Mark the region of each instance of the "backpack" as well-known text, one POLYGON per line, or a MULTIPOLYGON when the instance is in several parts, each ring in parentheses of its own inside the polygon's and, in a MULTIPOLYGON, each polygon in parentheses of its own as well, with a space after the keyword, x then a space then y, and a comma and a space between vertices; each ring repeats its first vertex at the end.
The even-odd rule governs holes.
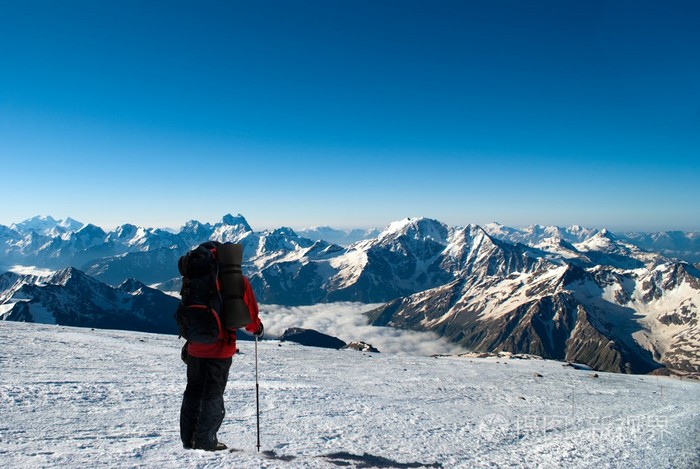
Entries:
POLYGON ((213 241, 201 245, 181 257, 178 262, 178 269, 182 277, 181 300, 175 315, 179 328, 179 334, 188 341, 209 344, 218 340, 221 333, 221 298, 218 281, 218 261, 215 254, 217 246, 213 241))
POLYGON ((180 336, 191 342, 207 344, 214 343, 227 333, 230 340, 236 329, 244 326, 251 322, 248 308, 244 301, 245 286, 241 272, 242 254, 242 246, 229 243, 223 244, 212 240, 200 245, 180 258, 178 262, 178 270, 182 276, 181 301, 175 314, 180 336))

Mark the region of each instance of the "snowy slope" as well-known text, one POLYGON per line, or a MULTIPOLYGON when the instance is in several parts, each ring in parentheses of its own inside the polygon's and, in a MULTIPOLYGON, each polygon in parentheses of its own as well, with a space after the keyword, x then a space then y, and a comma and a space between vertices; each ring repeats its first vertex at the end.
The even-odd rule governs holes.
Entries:
POLYGON ((178 436, 178 412, 185 381, 185 368, 178 358, 181 342, 174 336, 5 322, 0 322, 0 416, 0 466, 56 468, 103 467, 115 468, 156 467, 261 468, 395 467, 490 468, 494 467, 589 468, 628 468, 633 467, 694 468, 700 463, 700 384, 671 378, 600 373, 573 369, 556 362, 499 358, 419 357, 307 348, 294 344, 262 341, 259 350, 262 454, 255 453, 256 440, 253 342, 241 342, 226 393, 227 415, 218 436, 237 452, 212 453, 182 450, 178 436))

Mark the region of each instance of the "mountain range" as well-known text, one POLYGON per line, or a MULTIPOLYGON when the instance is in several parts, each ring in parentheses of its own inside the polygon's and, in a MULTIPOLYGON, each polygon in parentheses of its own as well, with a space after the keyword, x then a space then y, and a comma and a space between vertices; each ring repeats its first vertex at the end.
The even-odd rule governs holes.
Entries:
POLYGON ((117 287, 112 287, 89 276, 77 269, 69 267, 46 276, 20 275, 9 272, 0 275, 0 315, 3 319, 26 322, 32 322, 107 329, 125 329, 144 332, 177 333, 177 327, 173 318, 173 314, 179 303, 178 299, 143 284, 135 280, 127 280, 117 287))
POLYGON ((210 239, 244 244, 244 268, 261 303, 297 305, 339 301, 384 303, 368 315, 373 325, 432 331, 475 351, 508 351, 584 363, 600 370, 642 373, 661 367, 700 373, 700 327, 697 320, 700 301, 700 269, 691 263, 700 257, 699 233, 615 234, 605 229, 546 227, 535 225, 520 230, 497 224, 451 227, 429 218, 409 218, 392 223, 379 233, 370 231, 348 246, 302 236, 289 228, 254 232, 242 215, 227 215, 215 224, 188 221, 178 232, 124 225, 108 233, 93 225, 41 216, 9 227, 0 226, 0 263, 8 270, 13 264, 60 270, 48 278, 9 273, 0 277, 0 313, 6 319, 92 325, 133 322, 138 330, 156 330, 172 320, 173 307, 162 305, 174 299, 158 291, 178 292, 177 259, 195 245, 210 239), (153 308, 149 314, 137 313, 143 303, 153 308), (67 299, 59 299, 58 290, 63 290, 67 299), (86 284, 70 290, 71 284, 86 284))

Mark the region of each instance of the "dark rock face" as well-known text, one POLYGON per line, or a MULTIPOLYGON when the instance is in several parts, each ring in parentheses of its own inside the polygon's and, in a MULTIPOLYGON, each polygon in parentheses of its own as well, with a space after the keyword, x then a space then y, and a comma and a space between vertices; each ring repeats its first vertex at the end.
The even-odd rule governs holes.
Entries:
POLYGON ((326 334, 321 333, 312 329, 296 328, 291 328, 286 330, 280 338, 280 340, 293 342, 308 346, 334 349, 338 350, 346 346, 346 343, 340 339, 326 334))

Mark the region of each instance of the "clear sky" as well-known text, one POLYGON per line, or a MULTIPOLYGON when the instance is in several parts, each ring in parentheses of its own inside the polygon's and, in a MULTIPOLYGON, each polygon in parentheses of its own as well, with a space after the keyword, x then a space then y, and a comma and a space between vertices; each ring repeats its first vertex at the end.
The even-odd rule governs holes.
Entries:
POLYGON ((191 219, 214 223, 227 213, 243 213, 254 229, 288 226, 380 227, 407 216, 430 216, 451 225, 497 221, 514 227, 532 224, 580 225, 625 230, 700 229, 700 1, 461 0, 457 1, 364 0, 226 1, 71 1, 0 0, 0 158, 2 170, 0 224, 9 224, 40 214, 72 218, 110 228, 123 223, 177 227, 191 219))

